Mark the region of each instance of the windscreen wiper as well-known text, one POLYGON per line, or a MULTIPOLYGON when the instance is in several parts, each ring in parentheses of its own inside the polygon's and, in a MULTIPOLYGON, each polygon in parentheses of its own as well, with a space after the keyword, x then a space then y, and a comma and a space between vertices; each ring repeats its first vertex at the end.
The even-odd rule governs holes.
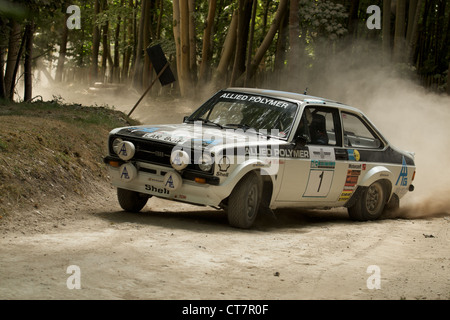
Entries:
POLYGON ((223 129, 223 126, 218 123, 212 121, 208 119, 200 118, 196 118, 194 119, 190 119, 188 120, 193 122, 197 121, 201 121, 203 124, 216 126, 222 129, 223 129))
POLYGON ((257 135, 262 135, 268 137, 266 138, 270 138, 269 135, 268 135, 256 130, 256 129, 251 126, 250 126, 247 124, 242 124, 239 123, 235 124, 226 124, 225 127, 236 127, 242 129, 243 129, 244 132, 246 132, 252 128, 257 135))

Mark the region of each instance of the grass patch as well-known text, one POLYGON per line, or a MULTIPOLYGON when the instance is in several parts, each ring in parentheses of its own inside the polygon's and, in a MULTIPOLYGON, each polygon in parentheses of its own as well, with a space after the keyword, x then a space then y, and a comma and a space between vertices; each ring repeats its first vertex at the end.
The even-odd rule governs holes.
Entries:
POLYGON ((8 144, 0 139, 0 151, 6 151, 8 148, 8 144))

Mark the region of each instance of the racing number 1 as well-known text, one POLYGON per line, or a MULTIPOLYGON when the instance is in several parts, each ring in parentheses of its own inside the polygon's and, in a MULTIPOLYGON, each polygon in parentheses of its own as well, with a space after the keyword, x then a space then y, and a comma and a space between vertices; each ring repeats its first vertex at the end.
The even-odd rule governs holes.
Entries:
POLYGON ((334 173, 334 170, 323 170, 311 169, 310 172, 307 186, 305 191, 302 197, 326 197, 331 187, 334 173))
POLYGON ((323 172, 319 175, 320 181, 317 191, 319 193, 322 183, 324 174, 324 171, 321 171, 323 172))

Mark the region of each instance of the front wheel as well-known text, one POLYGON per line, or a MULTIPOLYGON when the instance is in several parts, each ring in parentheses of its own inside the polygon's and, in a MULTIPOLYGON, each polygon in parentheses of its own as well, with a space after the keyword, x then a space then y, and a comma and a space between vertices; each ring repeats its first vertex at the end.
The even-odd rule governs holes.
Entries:
POLYGON ((383 185, 381 181, 376 181, 367 188, 353 206, 349 207, 348 210, 349 216, 354 220, 361 221, 374 220, 379 218, 382 214, 385 206, 387 194, 383 185))
POLYGON ((143 196, 139 193, 137 192, 119 188, 117 190, 117 194, 119 203, 123 210, 130 212, 134 212, 136 213, 140 211, 146 204, 148 200, 148 196, 143 196))
POLYGON ((250 228, 256 219, 261 200, 262 188, 262 183, 260 178, 255 172, 250 172, 240 180, 233 190, 229 198, 228 203, 227 213, 229 224, 234 227, 243 228, 250 228))

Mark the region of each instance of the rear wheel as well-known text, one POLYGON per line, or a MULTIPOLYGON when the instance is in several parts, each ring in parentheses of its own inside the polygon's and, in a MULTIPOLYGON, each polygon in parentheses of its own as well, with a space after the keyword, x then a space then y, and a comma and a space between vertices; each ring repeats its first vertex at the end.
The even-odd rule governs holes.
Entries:
POLYGON ((262 182, 259 176, 255 172, 251 172, 242 178, 233 190, 229 198, 228 203, 227 213, 229 224, 234 227, 243 228, 250 228, 256 219, 260 204, 262 191, 262 182))
POLYGON ((118 188, 117 190, 117 194, 119 203, 123 210, 130 212, 139 212, 146 204, 148 200, 148 196, 142 196, 140 193, 124 189, 118 188))
POLYGON ((384 187, 382 182, 376 181, 367 188, 353 206, 349 207, 348 211, 350 218, 360 221, 374 220, 379 218, 382 214, 385 206, 386 200, 387 195, 384 187))

